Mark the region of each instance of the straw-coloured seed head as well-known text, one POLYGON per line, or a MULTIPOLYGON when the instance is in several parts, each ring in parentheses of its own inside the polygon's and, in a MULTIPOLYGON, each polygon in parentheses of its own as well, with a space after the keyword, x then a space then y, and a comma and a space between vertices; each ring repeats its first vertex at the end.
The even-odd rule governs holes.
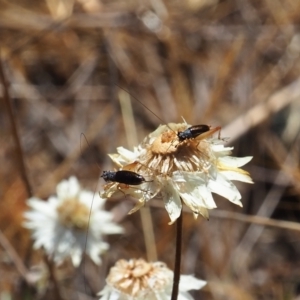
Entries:
MULTIPOLYGON (((142 259, 132 259, 128 261, 124 260, 120 260, 111 268, 106 280, 107 285, 105 287, 99 294, 101 296, 100 300, 115 300, 119 299, 126 300, 149 300, 170 299, 174 274, 163 262, 151 262, 149 263, 142 259)), ((179 299, 186 300, 192 299, 188 291, 194 289, 201 289, 206 283, 205 281, 199 280, 192 276, 182 275, 180 279, 179 294, 179 299)))

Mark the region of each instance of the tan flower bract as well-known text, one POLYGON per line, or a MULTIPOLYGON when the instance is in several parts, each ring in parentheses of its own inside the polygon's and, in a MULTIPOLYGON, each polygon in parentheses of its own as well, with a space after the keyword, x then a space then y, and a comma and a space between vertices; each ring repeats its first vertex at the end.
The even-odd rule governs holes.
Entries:
MULTIPOLYGON (((162 262, 147 262, 142 259, 134 259, 128 260, 121 259, 111 268, 109 274, 106 279, 107 284, 99 294, 101 296, 100 300, 151 300, 170 299, 174 273, 162 262)), ((179 299, 185 300, 189 300, 193 299, 187 291, 194 289, 200 289, 207 283, 190 275, 181 275, 180 279, 179 294, 179 299)))
POLYGON ((215 127, 194 138, 179 141, 177 133, 185 130, 191 126, 183 122, 179 124, 170 123, 159 127, 145 138, 143 142, 132 152, 122 147, 117 148, 119 154, 110 154, 111 159, 122 169, 135 172, 143 176, 148 181, 137 187, 126 186, 116 183, 110 183, 105 186, 103 196, 110 197, 119 191, 138 199, 138 203, 130 212, 134 212, 155 196, 161 196, 164 202, 172 223, 180 216, 183 201, 192 211, 196 219, 199 214, 207 218, 209 217, 208 209, 217 208, 211 193, 217 193, 235 204, 242 206, 240 193, 230 180, 237 180, 252 183, 249 173, 239 168, 252 159, 252 157, 239 158, 230 156, 233 147, 224 147, 223 140, 218 137, 214 137, 214 133, 220 130, 220 127, 215 127))
POLYGON ((123 293, 135 297, 144 294, 148 290, 152 290, 153 287, 158 290, 164 288, 164 287, 170 279, 170 271, 164 263, 148 263, 142 259, 133 259, 128 261, 124 260, 119 260, 114 267, 112 267, 106 281, 107 283, 123 293), (148 281, 152 277, 157 279, 151 287, 148 281))

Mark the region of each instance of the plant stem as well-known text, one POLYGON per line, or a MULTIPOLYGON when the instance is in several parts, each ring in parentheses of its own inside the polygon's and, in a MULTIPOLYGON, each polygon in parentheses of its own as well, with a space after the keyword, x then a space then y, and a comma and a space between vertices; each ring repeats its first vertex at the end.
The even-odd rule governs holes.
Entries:
POLYGON ((2 83, 3 89, 3 97, 6 107, 11 125, 11 129, 12 135, 13 136, 16 147, 16 158, 19 167, 20 173, 25 184, 26 190, 29 197, 32 197, 32 191, 27 174, 24 159, 23 153, 19 136, 16 123, 15 120, 13 110, 9 93, 9 85, 6 79, 4 71, 4 64, 1 57, 0 58, 0 82, 2 83))
POLYGON ((174 273, 173 284, 171 300, 177 300, 179 287, 180 275, 181 260, 182 240, 182 228, 183 218, 183 214, 181 211, 181 214, 177 220, 176 221, 176 249, 175 258, 174 273))
POLYGON ((60 292, 59 285, 56 278, 55 273, 55 266, 52 258, 51 260, 46 256, 48 255, 44 255, 44 260, 47 266, 49 271, 50 279, 53 285, 53 289, 54 295, 56 300, 61 300, 63 299, 60 292))

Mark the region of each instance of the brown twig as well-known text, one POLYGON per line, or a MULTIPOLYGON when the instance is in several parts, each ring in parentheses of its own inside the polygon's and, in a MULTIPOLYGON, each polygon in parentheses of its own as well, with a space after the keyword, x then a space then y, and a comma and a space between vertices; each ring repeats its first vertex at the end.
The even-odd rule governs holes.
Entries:
POLYGON ((11 244, 2 232, 1 230, 0 233, 0 243, 1 245, 15 265, 17 270, 26 282, 28 284, 30 284, 27 277, 28 271, 26 267, 20 257, 11 244))
POLYGON ((54 286, 54 291, 55 299, 60 300, 62 300, 63 299, 60 292, 59 285, 56 278, 55 273, 53 260, 50 260, 45 254, 44 259, 44 260, 48 268, 50 276, 50 279, 54 286))
POLYGON ((19 136, 15 120, 13 111, 9 94, 8 81, 7 83, 4 71, 4 64, 2 59, 1 57, 0 66, 0 78, 3 88, 3 97, 11 124, 11 128, 12 136, 13 136, 16 147, 16 158, 26 189, 28 196, 31 197, 32 195, 32 189, 28 178, 24 161, 23 151, 22 150, 19 136))
POLYGON ((230 143, 231 143, 247 132, 252 128, 258 125, 263 122, 294 101, 299 100, 300 94, 300 79, 298 79, 279 90, 269 97, 267 101, 261 102, 243 114, 226 126, 223 130, 226 134, 226 136, 230 136, 230 143))
MULTIPOLYGON (((255 215, 248 215, 236 212, 222 210, 218 209, 219 210, 214 210, 210 211, 210 217, 215 218, 233 220, 245 223, 254 224, 272 227, 282 229, 296 231, 300 231, 300 225, 298 222, 294 222, 281 220, 277 220, 255 215)), ((164 210, 164 205, 158 200, 151 200, 148 206, 154 207, 158 207, 164 210)), ((183 212, 188 213, 192 213, 190 209, 186 207, 183 207, 183 212)))
MULTIPOLYGON (((11 125, 11 129, 15 144, 16 144, 16 157, 21 174, 22 177, 25 184, 26 190, 29 197, 32 197, 33 193, 27 174, 24 159, 24 155, 22 149, 20 140, 16 124, 9 94, 8 83, 7 83, 4 71, 3 62, 2 58, 0 56, 0 80, 2 84, 3 88, 3 98, 6 106, 10 121, 11 125)), ((25 267, 15 251, 5 238, 4 236, 1 236, 1 244, 7 251, 10 255, 22 277, 25 279, 26 283, 29 283, 26 275, 27 271, 25 267)), ((54 284, 54 288, 57 300, 63 299, 60 296, 57 282, 54 275, 52 266, 51 268, 48 260, 46 260, 48 266, 51 278, 54 284)))
MULTIPOLYGON (((80 145, 78 142, 78 145, 65 159, 44 181, 44 182, 37 190, 35 194, 38 196, 48 194, 52 191, 56 183, 63 178, 69 172, 70 168, 74 162, 84 151, 87 146, 87 144, 80 145)), ((114 113, 109 104, 102 109, 101 113, 92 123, 87 130, 85 135, 87 140, 90 142, 94 140, 100 130, 111 116, 114 113)))

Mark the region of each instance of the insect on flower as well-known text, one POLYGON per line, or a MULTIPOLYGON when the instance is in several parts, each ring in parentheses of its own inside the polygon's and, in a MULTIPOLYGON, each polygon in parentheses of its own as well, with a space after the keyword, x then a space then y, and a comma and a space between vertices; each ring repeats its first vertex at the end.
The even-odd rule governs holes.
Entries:
POLYGON ((219 131, 219 137, 220 139, 220 135, 221 127, 220 126, 213 128, 211 126, 201 124, 203 125, 194 125, 190 127, 183 131, 179 131, 177 134, 179 141, 182 142, 188 139, 194 139, 201 135, 201 137, 202 139, 212 135, 214 133, 218 131, 219 131))
POLYGON ((177 134, 179 141, 183 141, 187 139, 194 138, 195 138, 201 134, 209 131, 210 130, 210 126, 206 125, 195 125, 190 127, 184 131, 181 131, 177 133, 177 134))
POLYGON ((138 195, 139 198, 149 198, 149 187, 145 184, 149 182, 153 182, 154 180, 148 181, 141 175, 135 172, 128 170, 121 170, 117 171, 103 171, 103 174, 100 176, 108 183, 104 187, 104 191, 102 194, 111 197, 110 191, 113 191, 112 194, 114 193, 116 189, 126 195, 132 195, 135 199, 138 195))
POLYGON ((149 197, 149 190, 147 186, 142 187, 141 184, 154 181, 148 181, 141 175, 135 172, 127 170, 120 170, 118 171, 103 171, 103 174, 101 176, 108 184, 104 188, 106 195, 110 189, 114 190, 116 186, 117 189, 125 195, 129 195, 133 194, 135 198, 138 194, 142 199, 149 197), (141 186, 138 188, 135 186, 141 186))
MULTIPOLYGON (((214 138, 214 133, 220 131, 220 127, 211 128, 207 125, 198 125, 192 126, 186 123, 172 124, 161 125, 153 132, 148 135, 141 144, 134 148, 133 152, 121 147, 117 148, 118 153, 109 155, 116 164, 123 169, 129 170, 141 175, 145 178, 149 178, 153 183, 147 187, 149 193, 140 195, 130 194, 139 200, 136 206, 129 213, 134 212, 155 196, 161 196, 172 223, 180 216, 183 202, 192 210, 195 218, 200 214, 206 218, 210 217, 208 211, 217 207, 211 193, 219 194, 235 204, 242 206, 240 193, 236 187, 231 181, 236 180, 252 183, 249 173, 239 168, 250 161, 252 157, 239 158, 230 156, 233 147, 225 147, 220 136, 214 138)), ((103 197, 110 197, 120 188, 115 185, 104 187, 103 197)))
POLYGON ((146 181, 146 179, 141 175, 131 171, 125 170, 121 170, 117 171, 103 171, 103 174, 100 176, 107 182, 116 182, 125 184, 130 185, 139 185, 146 181))
MULTIPOLYGON (((220 139, 220 135, 221 127, 220 126, 212 128, 211 126, 205 124, 193 125, 181 131, 180 130, 176 132, 176 131, 169 126, 169 124, 165 123, 160 117, 151 110, 142 102, 138 99, 129 93, 131 97, 146 109, 150 112, 157 118, 165 124, 170 130, 176 134, 179 143, 177 143, 176 147, 178 147, 183 142, 188 140, 197 138, 199 135, 203 139, 209 136, 210 136, 216 132, 219 131, 219 137, 220 139)), ((127 92, 128 94, 128 91, 118 85, 118 87, 127 92)))

